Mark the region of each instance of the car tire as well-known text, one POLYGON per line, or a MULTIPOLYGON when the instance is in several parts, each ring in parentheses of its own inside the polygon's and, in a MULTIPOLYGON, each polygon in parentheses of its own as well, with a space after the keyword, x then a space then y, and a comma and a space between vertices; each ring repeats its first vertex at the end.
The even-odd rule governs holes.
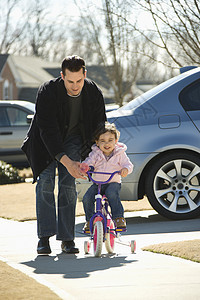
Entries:
POLYGON ((152 163, 146 176, 145 185, 145 190, 149 201, 152 206, 158 213, 167 218, 177 220, 194 218, 200 216, 200 156, 197 154, 188 152, 174 151, 176 152, 171 152, 164 155, 159 158, 152 163))

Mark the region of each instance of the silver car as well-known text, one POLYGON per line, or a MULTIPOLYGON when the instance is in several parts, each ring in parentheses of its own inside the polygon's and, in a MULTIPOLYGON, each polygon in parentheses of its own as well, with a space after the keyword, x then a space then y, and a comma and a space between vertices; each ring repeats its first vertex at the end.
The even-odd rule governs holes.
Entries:
MULTIPOLYGON (((130 102, 119 109, 108 113, 107 115, 109 122, 114 122, 121 133, 120 141, 126 144, 128 148, 127 153, 129 157, 134 165, 133 173, 123 180, 121 195, 121 200, 137 200, 141 199, 146 195, 151 205, 157 212, 166 217, 172 219, 186 219, 196 217, 200 215, 200 68, 194 68, 175 77, 163 83, 130 102)), ((81 197, 88 187, 87 183, 82 182, 76 186, 78 187, 79 197, 81 197)))
POLYGON ((25 167, 29 166, 28 162, 25 155, 20 148, 28 130, 32 118, 35 110, 35 104, 30 102, 25 101, 15 100, 10 101, 6 100, 4 101, 0 100, 0 160, 4 161, 13 165, 17 167, 25 167))

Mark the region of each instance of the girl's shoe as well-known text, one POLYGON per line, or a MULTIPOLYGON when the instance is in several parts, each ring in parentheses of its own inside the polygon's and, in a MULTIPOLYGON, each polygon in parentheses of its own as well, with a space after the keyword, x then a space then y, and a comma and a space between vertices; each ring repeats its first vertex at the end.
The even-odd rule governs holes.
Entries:
POLYGON ((90 233, 90 222, 88 221, 86 221, 85 226, 84 224, 83 231, 86 233, 90 233))
POLYGON ((119 228, 126 228, 126 221, 123 217, 119 217, 114 220, 116 224, 116 227, 119 228))

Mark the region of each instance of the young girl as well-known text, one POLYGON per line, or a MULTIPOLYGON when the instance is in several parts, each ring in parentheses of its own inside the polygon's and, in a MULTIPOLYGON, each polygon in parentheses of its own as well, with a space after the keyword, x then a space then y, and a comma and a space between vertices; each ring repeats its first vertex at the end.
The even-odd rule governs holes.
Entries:
MULTIPOLYGON (((116 128, 114 124, 106 123, 99 131, 95 138, 96 145, 95 143, 92 147, 92 150, 89 155, 83 163, 83 168, 89 166, 93 166, 95 172, 109 172, 120 171, 120 174, 115 174, 109 183, 101 185, 101 193, 107 197, 111 210, 112 217, 115 221, 118 228, 122 228, 126 227, 126 222, 124 218, 124 210, 120 199, 121 181, 121 176, 125 177, 132 172, 133 166, 125 152, 127 148, 125 144, 118 142, 120 133, 116 128)), ((83 206, 85 211, 86 219, 86 223, 84 227, 84 231, 89 231, 89 221, 92 216, 94 212, 95 195, 97 194, 98 188, 97 184, 93 183, 86 193, 83 198, 83 206)), ((105 181, 108 179, 109 175, 94 174, 93 176, 94 180, 105 181)))

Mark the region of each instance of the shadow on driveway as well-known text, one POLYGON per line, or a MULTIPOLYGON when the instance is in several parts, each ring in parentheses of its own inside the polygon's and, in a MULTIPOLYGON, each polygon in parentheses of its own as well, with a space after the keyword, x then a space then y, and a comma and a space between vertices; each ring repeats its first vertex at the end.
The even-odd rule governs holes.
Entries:
POLYGON ((90 257, 83 257, 79 258, 77 255, 69 254, 62 253, 55 256, 36 256, 35 260, 24 262, 22 264, 35 269, 33 273, 40 274, 59 274, 63 275, 63 278, 73 278, 71 279, 80 278, 85 278, 89 277, 92 272, 106 270, 123 266, 132 263, 137 262, 137 260, 127 260, 127 256, 107 255, 109 254, 103 255, 102 254, 101 258, 96 258, 92 256, 90 257))
MULTIPOLYGON (((199 231, 200 229, 200 217, 195 219, 183 220, 177 220, 179 221, 171 220, 167 219, 156 213, 154 214, 149 214, 151 215, 146 214, 145 216, 139 216, 135 216, 126 218, 127 224, 127 232, 122 234, 123 235, 132 235, 149 234, 164 233, 187 232, 199 231)), ((76 236, 79 237, 83 237, 82 229, 85 223, 81 223, 76 225, 76 236)))
POLYGON ((198 231, 200 230, 200 218, 185 220, 170 220, 161 216, 161 215, 157 214, 153 214, 146 217, 142 217, 140 216, 127 218, 127 233, 125 234, 135 234, 133 235, 142 234, 146 234, 167 233, 174 233, 198 231))

